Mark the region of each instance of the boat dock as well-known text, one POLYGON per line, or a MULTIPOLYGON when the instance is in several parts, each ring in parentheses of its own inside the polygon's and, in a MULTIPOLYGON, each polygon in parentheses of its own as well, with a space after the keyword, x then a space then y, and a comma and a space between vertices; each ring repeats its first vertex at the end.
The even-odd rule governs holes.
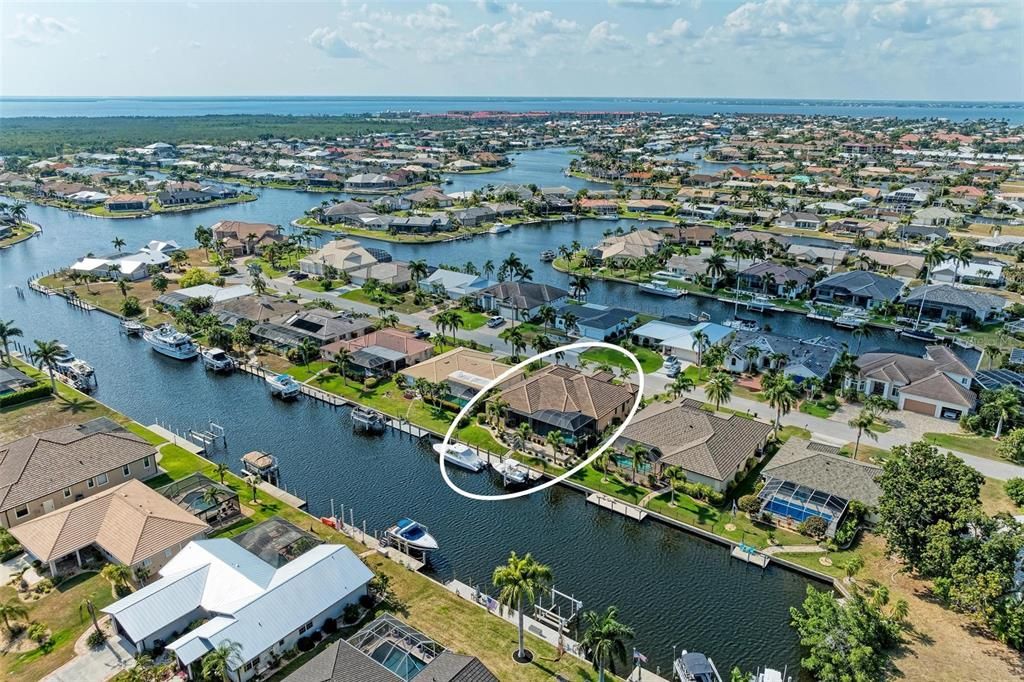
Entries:
POLYGON ((627 517, 639 521, 643 521, 649 513, 641 508, 615 499, 606 495, 599 493, 593 493, 586 496, 586 501, 608 510, 619 513, 627 517))
POLYGON ((258 486, 258 489, 275 498, 289 505, 305 511, 306 506, 306 501, 262 479, 258 486))
POLYGON ((187 438, 176 433, 158 424, 153 424, 146 427, 150 431, 164 438, 170 442, 193 454, 201 454, 205 452, 204 448, 197 445, 192 442, 187 438))
POLYGON ((760 567, 762 569, 767 567, 770 561, 770 557, 766 554, 759 552, 755 548, 742 544, 733 547, 730 553, 731 557, 760 567))

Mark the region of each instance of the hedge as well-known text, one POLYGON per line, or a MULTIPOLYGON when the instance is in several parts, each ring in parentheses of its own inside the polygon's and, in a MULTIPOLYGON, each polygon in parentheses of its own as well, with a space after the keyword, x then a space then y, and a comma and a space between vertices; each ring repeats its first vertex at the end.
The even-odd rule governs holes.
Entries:
POLYGON ((11 406, 49 396, 52 392, 52 386, 48 383, 41 383, 33 387, 12 393, 0 396, 0 408, 11 406))

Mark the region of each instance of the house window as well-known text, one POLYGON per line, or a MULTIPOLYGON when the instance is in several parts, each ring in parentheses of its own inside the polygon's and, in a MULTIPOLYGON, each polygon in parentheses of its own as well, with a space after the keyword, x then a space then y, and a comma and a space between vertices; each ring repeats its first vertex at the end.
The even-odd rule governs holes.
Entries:
POLYGON ((149 467, 150 469, 150 458, 151 457, 147 456, 143 458, 143 467, 148 469, 149 467))
POLYGON ((129 477, 131 473, 130 465, 129 464, 125 464, 122 469, 122 475, 125 477, 129 477))
POLYGON ((301 634, 313 628, 313 623, 314 622, 310 621, 300 627, 298 632, 301 634))
POLYGON ((251 670, 254 666, 255 662, 253 661, 248 661, 244 666, 244 670, 247 671, 251 670))
POLYGON ((87 488, 91 488, 95 487, 95 478, 91 478, 87 480, 87 488))
POLYGON ((72 491, 70 487, 66 487, 65 489, 64 487, 63 494, 64 498, 68 498, 72 496, 72 491))
POLYGON ((29 509, 27 505, 22 505, 22 506, 15 508, 15 518, 23 518, 29 515, 29 509))
POLYGON ((108 478, 107 474, 103 473, 97 476, 95 480, 98 486, 106 485, 108 482, 108 478))

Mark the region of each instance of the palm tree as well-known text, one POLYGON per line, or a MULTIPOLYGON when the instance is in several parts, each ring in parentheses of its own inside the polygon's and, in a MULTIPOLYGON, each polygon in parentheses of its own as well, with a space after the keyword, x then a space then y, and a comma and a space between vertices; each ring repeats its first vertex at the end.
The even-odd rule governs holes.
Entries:
POLYGON ((636 475, 639 470, 641 462, 645 459, 647 452, 646 447, 640 443, 631 443, 625 447, 625 454, 630 457, 631 463, 631 482, 636 484, 636 475))
MULTIPOLYGON (((926 267, 926 271, 924 283, 927 286, 930 280, 932 272, 935 266, 939 265, 947 260, 947 255, 939 244, 933 244, 924 251, 924 263, 926 267)), ((926 288, 919 304, 919 309, 915 325, 915 329, 919 326, 923 313, 927 296, 927 290, 926 288)))
POLYGON ((679 373, 673 380, 673 381, 669 388, 674 398, 678 399, 682 393, 692 391, 695 387, 695 381, 690 377, 683 373, 679 373))
POLYGON ((41 369, 45 367, 49 374, 51 381, 51 386, 54 393, 57 392, 55 373, 57 360, 64 354, 64 349, 57 340, 45 341, 36 339, 34 342, 37 347, 30 354, 32 361, 41 369))
POLYGON ((535 561, 530 552, 520 558, 513 550, 505 564, 495 568, 492 577, 492 584, 500 590, 498 601, 507 608, 515 607, 518 615, 518 648, 516 659, 521 662, 527 661, 524 639, 524 604, 534 604, 537 592, 545 589, 552 581, 552 572, 550 567, 535 561))
POLYGON ((491 279, 495 271, 495 265, 493 260, 488 259, 482 267, 482 273, 487 279, 491 279))
POLYGON ((1021 408, 1020 393, 1012 389, 997 391, 994 396, 987 401, 992 410, 998 414, 998 420, 994 438, 998 440, 1001 436, 1003 426, 1006 420, 1019 413, 1021 408))
POLYGON ((250 286, 257 295, 261 296, 265 295, 269 288, 267 283, 261 273, 256 273, 251 276, 251 281, 250 286))
POLYGON ((420 259, 409 262, 409 271, 410 277, 417 287, 421 280, 427 276, 429 268, 425 260, 420 259))
POLYGON ((546 443, 551 446, 554 454, 557 455, 564 445, 565 441, 565 437, 561 430, 555 429, 548 432, 545 439, 546 443))
POLYGON ((105 565, 101 572, 106 579, 116 586, 120 585, 127 589, 130 587, 130 581, 132 577, 132 572, 129 566, 115 563, 105 565))
POLYGON ((776 408, 776 418, 774 424, 774 430, 776 434, 780 428, 781 416, 788 414, 795 405, 799 396, 799 390, 793 378, 781 372, 772 374, 764 383, 763 388, 765 397, 771 407, 776 408))
POLYGON ((253 474, 251 474, 245 477, 245 483, 250 487, 252 494, 252 502, 255 503, 257 502, 257 490, 259 486, 262 481, 259 477, 253 474))
POLYGON ((585 300, 590 290, 590 281, 586 276, 580 275, 575 275, 570 278, 569 283, 572 298, 579 300, 585 300))
POLYGON ((725 256, 722 253, 715 251, 703 261, 707 264, 706 272, 712 279, 712 291, 716 290, 719 279, 723 277, 727 274, 727 268, 725 256))
POLYGON ((545 329, 549 329, 554 325, 557 318, 557 313, 552 306, 546 304, 539 307, 536 317, 536 321, 540 323, 545 329))
POLYGON ((3 346, 3 358, 8 365, 12 364, 9 348, 9 343, 12 338, 24 336, 22 330, 14 325, 14 320, 6 321, 0 320, 0 340, 3 346))
POLYGON ((855 353, 859 354, 863 340, 870 337, 873 333, 870 327, 867 323, 863 323, 852 330, 851 334, 857 341, 855 353))
POLYGON ((669 482, 671 489, 671 495, 670 506, 677 506, 677 496, 678 490, 686 482, 687 478, 684 471, 679 466, 669 466, 664 469, 663 475, 669 482))
POLYGON ((19 224, 23 222, 27 213, 27 204, 18 201, 9 208, 9 213, 19 224))
POLYGON ((27 617, 28 611, 26 607, 16 597, 0 604, 0 617, 9 633, 13 635, 13 628, 12 621, 27 617))
POLYGON ((974 256, 972 244, 966 240, 958 240, 948 255, 953 260, 954 268, 954 284, 957 280, 958 276, 958 272, 961 266, 968 266, 972 261, 974 256))
POLYGON ((720 370, 712 373, 705 387, 706 395, 715 403, 716 411, 718 411, 722 403, 728 403, 731 399, 733 383, 731 375, 724 371, 720 370))
POLYGON ((524 350, 526 346, 523 333, 519 327, 512 327, 500 333, 499 338, 509 344, 512 348, 514 358, 518 359, 520 351, 524 350))
POLYGON ((710 340, 707 334, 703 330, 699 330, 692 333, 693 343, 697 351, 698 379, 699 381, 702 377, 703 359, 703 354, 710 344, 710 340))
POLYGON ((319 347, 316 342, 309 338, 303 338, 296 349, 303 361, 303 365, 308 368, 310 360, 317 355, 319 351, 319 347))
MULTIPOLYGON (((984 353, 988 360, 988 365, 989 369, 992 369, 994 364, 1000 359, 1003 353, 1001 347, 994 345, 986 345, 984 348, 984 353)), ((0 331, 0 336, 2 336, 2 331, 0 331)), ((2 325, 0 325, 0 329, 2 329, 2 325)))
POLYGON ((228 640, 223 642, 219 646, 202 657, 202 674, 204 679, 213 680, 218 678, 226 682, 230 682, 231 672, 239 667, 243 663, 240 659, 241 647, 239 643, 228 640))
POLYGON ((230 472, 230 468, 227 464, 219 461, 216 465, 215 470, 216 475, 218 476, 221 484, 224 485, 225 476, 230 472))
POLYGON ((115 237, 112 241, 114 248, 120 253, 124 246, 126 246, 126 243, 124 239, 120 237, 115 237))
POLYGON ((873 440, 877 440, 877 434, 872 430, 876 417, 876 415, 873 410, 865 408, 860 411, 857 415, 848 422, 849 426, 857 429, 857 434, 853 458, 856 459, 859 451, 859 445, 862 435, 866 434, 873 440))
POLYGON ((858 554, 854 554, 843 566, 846 579, 846 582, 852 582, 854 577, 864 566, 864 559, 858 554))
POLYGON ((603 615, 589 610, 582 616, 587 629, 579 643, 586 658, 598 668, 598 682, 605 682, 605 669, 609 668, 614 674, 616 661, 627 662, 626 642, 634 636, 633 629, 617 621, 618 612, 616 607, 610 605, 603 615))
POLYGON ((761 356, 761 351, 755 346, 747 346, 744 352, 744 357, 747 363, 747 368, 751 375, 756 374, 758 369, 758 362, 761 356))
POLYGON ((331 360, 330 370, 341 376, 345 385, 348 386, 347 375, 351 351, 345 348, 340 348, 334 354, 331 360))

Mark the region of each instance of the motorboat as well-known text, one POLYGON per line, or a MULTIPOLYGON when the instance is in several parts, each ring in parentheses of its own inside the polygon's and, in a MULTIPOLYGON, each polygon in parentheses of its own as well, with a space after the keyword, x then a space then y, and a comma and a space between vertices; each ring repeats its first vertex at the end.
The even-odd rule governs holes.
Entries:
POLYGON ((54 369, 68 384, 82 391, 88 391, 96 386, 95 372, 92 366, 83 360, 76 358, 66 344, 58 344, 59 352, 54 362, 54 369))
POLYGON ((911 329, 897 329, 897 334, 902 337, 918 340, 932 342, 938 341, 935 333, 929 330, 913 328, 911 329))
POLYGON ((141 335, 146 329, 145 325, 135 320, 127 319, 122 319, 120 323, 120 327, 123 333, 130 336, 134 336, 141 335))
POLYGON ((386 420, 382 414, 374 410, 361 406, 356 406, 351 412, 351 416, 353 423, 356 427, 362 428, 374 432, 379 432, 384 430, 386 426, 386 420))
POLYGON ((722 679, 711 659, 699 652, 690 652, 683 650, 673 665, 676 676, 684 682, 722 682, 722 679))
POLYGON ((403 518, 387 530, 387 534, 397 545, 401 549, 413 549, 423 552, 437 550, 439 546, 434 537, 429 534, 427 527, 409 518, 403 518))
POLYGON ((201 358, 205 368, 217 372, 231 372, 235 367, 235 363, 233 358, 226 353, 223 349, 217 348, 207 348, 201 352, 201 358))
POLYGON ((784 682, 784 677, 786 682, 791 682, 791 678, 778 670, 766 667, 757 672, 753 682, 784 682))
POLYGON ((170 325, 162 325, 156 329, 143 332, 143 339, 152 346, 154 350, 164 355, 181 360, 188 360, 194 358, 199 354, 199 350, 188 334, 180 332, 170 325))
POLYGON ((644 293, 652 294, 674 298, 678 298, 682 296, 687 292, 670 286, 665 282, 656 280, 651 282, 639 284, 639 289, 644 293))
POLYGON ((492 464, 493 469, 500 474, 505 485, 514 484, 518 485, 528 481, 529 473, 525 466, 513 458, 508 458, 492 464))
POLYGON ((737 317, 731 320, 724 321, 722 324, 738 331, 748 331, 755 332, 760 330, 760 327, 756 321, 737 317))
POLYGON ((492 224, 492 227, 487 231, 492 234, 500 234, 509 232, 511 229, 509 225, 499 222, 492 224))
POLYGON ((289 399, 297 397, 301 390, 301 386, 291 375, 285 374, 280 374, 272 376, 267 376, 266 381, 270 387, 272 395, 285 399, 289 399))
POLYGON ((541 253, 539 257, 541 262, 551 262, 555 260, 556 256, 555 252, 551 250, 546 250, 541 253))
POLYGON ((437 443, 432 446, 439 457, 443 456, 445 461, 456 466, 472 471, 477 472, 482 470, 486 467, 486 463, 472 449, 465 445, 460 443, 450 443, 446 448, 442 448, 442 443, 437 443))

